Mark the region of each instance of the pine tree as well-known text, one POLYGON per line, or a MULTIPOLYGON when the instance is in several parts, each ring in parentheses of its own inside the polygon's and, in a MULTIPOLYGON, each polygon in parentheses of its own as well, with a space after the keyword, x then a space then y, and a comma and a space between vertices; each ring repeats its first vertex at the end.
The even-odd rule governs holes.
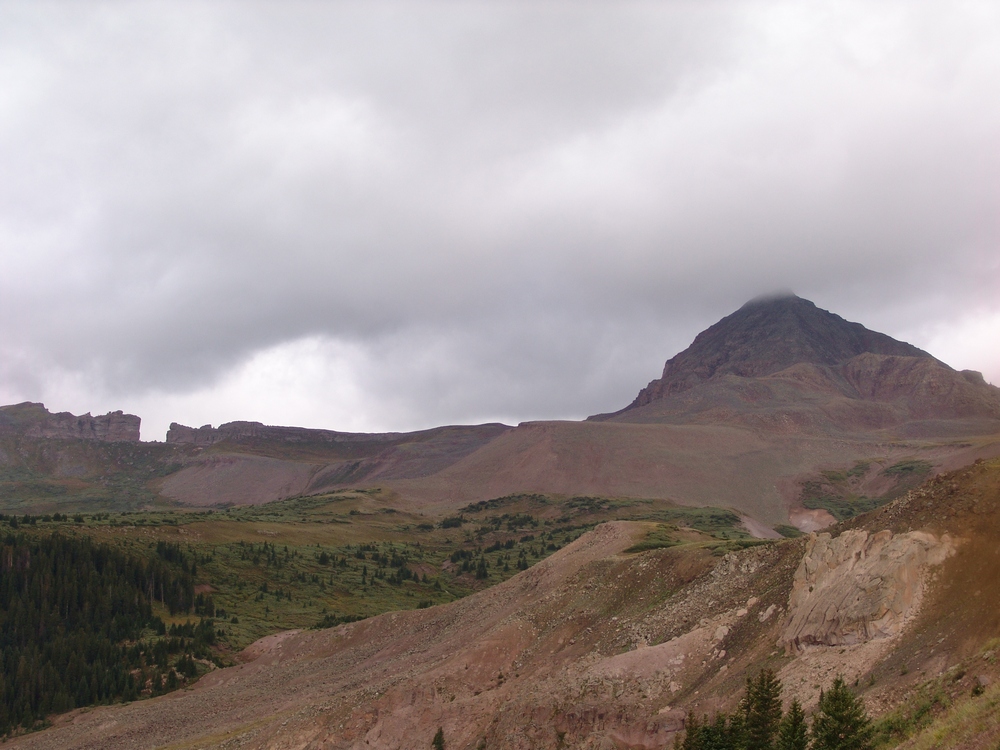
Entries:
POLYGON ((701 725, 695 714, 690 712, 685 723, 685 738, 683 742, 680 746, 682 750, 703 750, 704 744, 702 740, 701 725))
POLYGON ((727 746, 726 718, 724 714, 716 714, 711 722, 705 721, 699 730, 700 738, 700 748, 703 750, 724 750, 727 746))
POLYGON ((797 699, 793 699, 788 711, 782 718, 778 728, 775 746, 776 750, 807 750, 808 744, 808 732, 803 709, 797 699))
POLYGON ((748 750, 771 750, 774 746, 774 741, 782 715, 780 698, 782 686, 772 670, 766 669, 757 674, 757 678, 747 677, 746 694, 741 707, 744 721, 744 747, 748 750))
MULTIPOLYGON (((742 750, 746 745, 746 727, 745 714, 741 711, 737 711, 730 716, 723 714, 724 725, 721 733, 717 732, 718 738, 711 747, 721 750, 742 750)), ((716 717, 716 726, 719 726, 719 717, 716 717)))
POLYGON ((443 732, 443 728, 439 727, 436 733, 433 738, 432 743, 432 747, 435 750, 445 750, 445 744, 443 732))
POLYGON ((863 705, 847 686, 842 678, 838 675, 829 691, 821 694, 817 713, 813 719, 812 730, 814 750, 872 750, 873 727, 863 705))

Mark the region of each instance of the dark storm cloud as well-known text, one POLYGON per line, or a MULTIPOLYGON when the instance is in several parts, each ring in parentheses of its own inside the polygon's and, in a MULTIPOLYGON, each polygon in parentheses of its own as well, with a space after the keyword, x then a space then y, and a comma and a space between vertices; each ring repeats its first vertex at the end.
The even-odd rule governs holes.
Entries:
POLYGON ((2 385, 11 398, 65 399, 76 410, 137 405, 157 429, 174 417, 218 421, 240 417, 331 426, 353 413, 352 427, 403 428, 449 421, 574 416, 621 407, 701 328, 760 292, 788 287, 848 317, 894 334, 931 337, 945 325, 997 315, 997 151, 1000 18, 992 4, 544 4, 94 4, 5 4, 0 25, 0 209, 2 385), (279 383, 309 393, 317 407, 290 409, 279 383), (293 379, 317 366, 309 386, 293 379))

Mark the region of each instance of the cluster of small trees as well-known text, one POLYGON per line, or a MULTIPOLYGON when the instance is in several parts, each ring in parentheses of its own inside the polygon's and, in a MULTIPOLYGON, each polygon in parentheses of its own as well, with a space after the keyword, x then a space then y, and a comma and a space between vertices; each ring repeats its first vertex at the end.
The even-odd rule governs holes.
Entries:
MULTIPOLYGON (((10 528, 15 530, 22 526, 35 526, 38 521, 47 522, 68 522, 70 519, 68 515, 57 513, 51 515, 47 514, 39 515, 24 514, 20 519, 14 514, 8 515, 0 513, 0 524, 8 524, 10 528)), ((74 522, 82 524, 85 518, 80 514, 76 514, 73 518, 74 522)), ((100 519, 100 513, 93 518, 100 519)))
POLYGON ((688 717, 684 739, 674 743, 679 750, 871 750, 874 729, 861 702, 839 676, 828 690, 821 692, 818 708, 809 727, 802 706, 794 699, 786 713, 782 711, 781 695, 782 685, 771 670, 763 670, 754 678, 748 677, 745 695, 736 711, 731 714, 719 713, 710 721, 707 716, 700 720, 693 714, 688 717))

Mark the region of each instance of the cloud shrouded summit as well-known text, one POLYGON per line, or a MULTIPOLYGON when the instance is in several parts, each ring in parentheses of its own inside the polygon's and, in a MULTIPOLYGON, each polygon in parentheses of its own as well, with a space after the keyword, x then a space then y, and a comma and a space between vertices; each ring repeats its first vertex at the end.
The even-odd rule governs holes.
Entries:
POLYGON ((73 412, 125 409, 143 415, 145 438, 161 438, 170 420, 194 424, 242 419, 343 429, 406 429, 440 423, 581 416, 618 407, 708 324, 759 293, 788 287, 843 316, 916 344, 956 367, 972 367, 1000 380, 996 185, 1000 15, 994 4, 666 4, 660 5, 234 4, 10 4, 0 9, 0 160, 6 178, 0 186, 0 401, 36 400, 73 412))

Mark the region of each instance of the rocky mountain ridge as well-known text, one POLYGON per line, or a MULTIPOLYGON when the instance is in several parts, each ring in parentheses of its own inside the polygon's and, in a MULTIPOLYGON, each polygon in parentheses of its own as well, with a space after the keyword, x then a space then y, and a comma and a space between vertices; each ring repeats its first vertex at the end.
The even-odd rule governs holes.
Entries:
MULTIPOLYGON (((627 409, 581 421, 526 422, 514 427, 496 424, 442 427, 410 433, 365 434, 267 425, 245 421, 193 428, 174 423, 164 444, 156 481, 146 489, 167 501, 199 506, 256 504, 301 494, 315 494, 341 488, 378 487, 396 492, 410 507, 431 513, 451 514, 466 505, 516 493, 658 499, 688 505, 725 507, 772 528, 787 522, 809 531, 831 521, 802 512, 802 485, 829 470, 847 471, 860 461, 885 469, 902 460, 920 460, 937 471, 1000 454, 1000 391, 973 371, 958 372, 917 348, 820 309, 807 300, 788 296, 753 301, 699 335, 688 349, 669 360, 662 379, 652 382, 627 409)), ((96 418, 59 415, 22 423, 20 434, 75 436, 116 440, 136 438, 138 418, 114 414, 96 418), (134 431, 117 429, 118 422, 133 419, 134 431)), ((53 463, 37 445, 38 459, 30 461, 34 484, 12 483, 6 497, 21 500, 53 471, 68 472, 69 459, 53 463)), ((47 415, 41 406, 6 407, 8 413, 47 415)), ((69 481, 57 477, 68 500, 76 490, 69 481)), ((93 478, 104 474, 95 463, 93 478)))
POLYGON ((19 435, 34 438, 95 440, 109 442, 140 442, 140 417, 118 411, 96 416, 87 413, 79 416, 66 412, 50 413, 42 403, 24 402, 19 404, 0 407, 0 434, 19 435))
POLYGON ((591 419, 611 418, 714 382, 730 379, 753 380, 780 378, 795 380, 806 390, 815 390, 855 400, 889 402, 902 398, 922 402, 919 411, 961 415, 986 411, 993 419, 1000 415, 1000 390, 987 384, 980 373, 972 371, 957 372, 923 350, 844 319, 794 295, 753 300, 698 335, 689 347, 667 361, 661 377, 649 383, 625 409, 610 415, 597 415, 591 419), (954 390, 961 390, 957 406, 949 401, 954 390))
POLYGON ((236 421, 222 424, 215 428, 210 424, 195 428, 172 422, 166 436, 166 442, 174 444, 210 445, 226 441, 236 442, 258 440, 295 443, 310 442, 344 443, 349 442, 377 442, 388 443, 399 437, 400 433, 348 433, 329 430, 282 426, 271 426, 252 421, 236 421))

